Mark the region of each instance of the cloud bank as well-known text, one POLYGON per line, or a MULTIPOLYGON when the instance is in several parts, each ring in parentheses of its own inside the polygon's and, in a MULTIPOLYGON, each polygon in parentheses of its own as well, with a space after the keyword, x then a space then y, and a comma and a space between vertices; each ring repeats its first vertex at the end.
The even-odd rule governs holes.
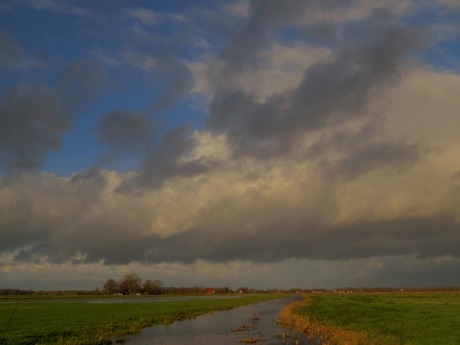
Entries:
MULTIPOLYGON (((99 47, 89 58, 64 62, 55 88, 44 83, 21 83, 2 90, 0 105, 0 155, 3 174, 0 179, 0 278, 30 286, 38 273, 46 269, 63 278, 68 267, 75 268, 88 283, 98 280, 88 272, 152 271, 178 284, 194 282, 188 271, 191 267, 201 279, 225 285, 244 284, 284 286, 279 277, 304 287, 359 285, 414 286, 459 285, 460 229, 458 206, 460 200, 459 77, 458 70, 438 68, 427 54, 459 32, 434 40, 430 31, 410 21, 433 9, 429 4, 417 8, 418 2, 316 1, 253 1, 216 4, 212 9, 191 5, 178 14, 140 7, 122 8, 127 25, 112 56, 99 47), (102 153, 91 168, 80 170, 67 177, 43 170, 49 153, 58 149, 75 122, 90 109, 99 109, 113 93, 113 106, 98 112, 89 135, 102 153), (126 77, 132 74, 142 95, 142 107, 128 106, 137 97, 126 92, 134 82, 126 77), (122 162, 134 155, 140 164, 129 170, 111 168, 106 162, 122 162), (28 277, 18 281, 12 271, 18 270, 28 277), (215 16, 228 14, 220 23, 215 16), (116 99, 127 93, 123 103, 116 99), (218 268, 222 275, 212 276, 218 268)), ((0 67, 11 71, 24 68, 27 52, 7 33, 0 36, 0 45, 7 47, 0 56, 0 67)), ((96 13, 95 7, 78 10, 69 3, 58 11, 62 15, 96 13)), ((438 2, 447 7, 457 10, 450 2, 438 2)), ((107 14, 105 26, 116 19, 107 14)))

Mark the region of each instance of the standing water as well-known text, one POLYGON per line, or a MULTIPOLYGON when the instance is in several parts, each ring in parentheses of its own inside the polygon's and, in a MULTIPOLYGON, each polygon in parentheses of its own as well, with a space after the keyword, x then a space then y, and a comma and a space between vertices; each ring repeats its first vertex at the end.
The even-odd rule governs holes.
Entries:
POLYGON ((141 333, 129 337, 126 344, 131 345, 179 345, 183 344, 192 345, 261 344, 267 345, 290 344, 306 345, 310 344, 306 338, 305 334, 284 328, 276 323, 281 310, 295 299, 295 297, 268 301, 224 311, 217 312, 200 316, 194 319, 177 322, 166 326, 153 326, 146 329, 141 333))

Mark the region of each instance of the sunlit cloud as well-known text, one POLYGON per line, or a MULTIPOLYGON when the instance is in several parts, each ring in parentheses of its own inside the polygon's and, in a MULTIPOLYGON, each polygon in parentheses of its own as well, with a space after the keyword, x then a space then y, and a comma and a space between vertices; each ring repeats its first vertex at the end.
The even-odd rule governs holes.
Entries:
POLYGON ((158 279, 169 285, 287 288, 362 286, 448 286, 458 284, 460 175, 459 100, 460 76, 454 67, 458 60, 452 40, 458 33, 455 23, 456 7, 451 1, 438 1, 436 7, 423 1, 353 1, 290 1, 227 1, 207 6, 199 5, 117 4, 100 14, 102 6, 50 1, 26 2, 0 9, 0 16, 19 16, 25 10, 36 21, 44 13, 58 24, 64 16, 70 25, 60 33, 39 30, 34 39, 42 45, 42 50, 7 21, 0 25, 0 68, 5 72, 0 99, 0 280, 7 287, 53 289, 101 287, 104 280, 135 272, 145 279, 158 279), (76 47, 50 49, 71 40, 76 47), (41 68, 31 68, 31 61, 40 62, 41 68))

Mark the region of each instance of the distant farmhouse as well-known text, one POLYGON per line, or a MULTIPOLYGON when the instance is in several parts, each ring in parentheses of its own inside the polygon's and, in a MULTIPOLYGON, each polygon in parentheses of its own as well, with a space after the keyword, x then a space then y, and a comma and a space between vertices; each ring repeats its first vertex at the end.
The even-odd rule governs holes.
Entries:
POLYGON ((216 289, 212 288, 205 288, 204 290, 206 294, 211 294, 209 295, 214 294, 216 293, 216 289))

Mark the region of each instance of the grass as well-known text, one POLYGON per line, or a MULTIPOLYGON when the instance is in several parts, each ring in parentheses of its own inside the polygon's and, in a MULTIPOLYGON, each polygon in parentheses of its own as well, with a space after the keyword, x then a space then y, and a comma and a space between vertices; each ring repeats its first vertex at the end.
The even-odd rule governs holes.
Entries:
POLYGON ((225 310, 270 299, 281 297, 280 295, 263 294, 240 297, 242 298, 190 300, 166 302, 138 303, 86 303, 71 301, 71 302, 59 300, 45 302, 41 301, 19 301, 17 307, 15 302, 0 302, 0 344, 61 344, 74 345, 97 344, 109 344, 113 341, 121 342, 130 334, 136 333, 148 326, 155 324, 166 324, 176 321, 195 317, 202 314, 209 313, 219 310, 225 310))
POLYGON ((286 313, 284 323, 290 323, 297 328, 303 330, 320 344, 353 345, 453 345, 460 344, 460 293, 443 293, 404 293, 356 294, 312 294, 301 304, 293 305, 286 313))
MULTIPOLYGON (((15 301, 18 299, 22 301, 28 300, 32 301, 43 300, 66 300, 70 299, 81 300, 113 298, 113 296, 104 294, 98 295, 90 295, 68 294, 21 294, 19 295, 0 295, 0 302, 5 301, 15 301)), ((145 297, 145 295, 141 296, 119 296, 119 298, 128 298, 145 297)))

